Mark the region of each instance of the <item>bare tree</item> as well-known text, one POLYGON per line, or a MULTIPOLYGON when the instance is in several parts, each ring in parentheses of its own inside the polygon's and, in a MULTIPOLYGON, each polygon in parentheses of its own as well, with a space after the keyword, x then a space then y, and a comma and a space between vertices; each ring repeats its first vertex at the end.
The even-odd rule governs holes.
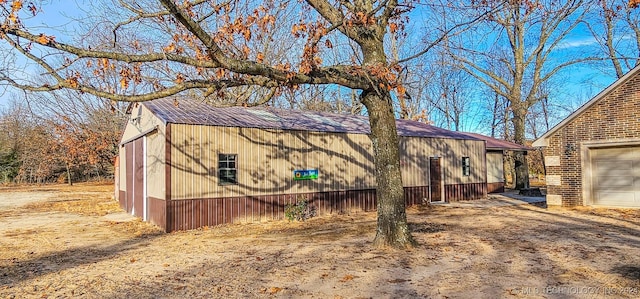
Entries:
POLYGON ((605 54, 605 59, 611 63, 615 72, 617 78, 621 78, 629 70, 640 64, 640 11, 627 4, 631 3, 626 0, 599 0, 595 6, 596 8, 590 17, 590 21, 584 23, 590 31, 597 44, 600 46, 601 52, 605 54))
POLYGON ((423 120, 438 126, 457 131, 466 130, 475 120, 473 113, 478 107, 474 105, 473 89, 470 84, 473 78, 463 70, 455 66, 452 62, 448 61, 449 57, 441 53, 409 68, 405 82, 408 92, 411 96, 403 99, 400 103, 401 117, 423 120))
POLYGON ((25 94, 15 97, 8 108, 0 114, 0 132, 0 181, 14 181, 43 183, 64 179, 70 183, 75 179, 99 178, 113 173, 113 162, 117 153, 119 140, 123 128, 124 112, 117 113, 112 105, 125 106, 121 103, 113 103, 65 91, 51 94, 25 94))
POLYGON ((473 119, 469 113, 473 98, 470 92, 470 88, 471 78, 467 73, 448 62, 446 56, 440 56, 437 62, 429 65, 435 75, 427 93, 427 99, 433 106, 437 112, 438 117, 433 119, 437 123, 437 118, 441 119, 439 122, 441 127, 445 127, 451 130, 459 131, 463 129, 465 119, 470 121, 473 119))
MULTIPOLYGON (((585 1, 579 0, 569 1, 509 1, 505 3, 500 2, 501 8, 486 19, 486 25, 473 32, 470 37, 451 52, 461 67, 500 96, 508 100, 514 134, 514 141, 524 146, 526 138, 526 116, 533 105, 543 99, 539 92, 541 85, 548 81, 565 68, 584 60, 564 58, 558 59, 559 55, 555 55, 561 43, 583 18, 586 11, 582 7, 585 1)), ((516 188, 520 189, 528 187, 528 169, 525 155, 517 152, 515 156, 516 172, 516 188)))

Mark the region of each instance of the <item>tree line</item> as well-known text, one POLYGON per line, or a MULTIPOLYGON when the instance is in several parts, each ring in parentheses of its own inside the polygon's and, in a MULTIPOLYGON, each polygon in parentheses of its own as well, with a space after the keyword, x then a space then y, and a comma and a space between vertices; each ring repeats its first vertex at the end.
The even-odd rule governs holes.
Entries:
POLYGON ((125 119, 121 111, 123 104, 118 104, 115 108, 111 103, 95 98, 73 96, 74 101, 69 101, 67 97, 51 96, 39 97, 33 94, 29 100, 12 100, 9 105, 0 111, 0 183, 49 183, 54 182, 71 184, 75 181, 100 180, 113 178, 114 160, 118 153, 118 147, 125 119))

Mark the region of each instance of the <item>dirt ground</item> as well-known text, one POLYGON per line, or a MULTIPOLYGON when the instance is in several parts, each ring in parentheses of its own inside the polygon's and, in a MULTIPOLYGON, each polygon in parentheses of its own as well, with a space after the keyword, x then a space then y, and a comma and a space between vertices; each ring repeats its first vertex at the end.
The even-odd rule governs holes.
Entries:
POLYGON ((375 213, 360 213, 313 218, 304 222, 275 221, 266 223, 229 225, 167 234, 122 212, 112 198, 112 185, 86 185, 0 188, 0 298, 57 298, 61 297, 118 298, 419 298, 637 298, 640 294, 640 211, 634 210, 539 208, 529 205, 495 204, 503 202, 498 199, 477 201, 472 204, 444 205, 410 208, 407 214, 419 246, 411 250, 380 250, 371 247, 375 226, 375 213))

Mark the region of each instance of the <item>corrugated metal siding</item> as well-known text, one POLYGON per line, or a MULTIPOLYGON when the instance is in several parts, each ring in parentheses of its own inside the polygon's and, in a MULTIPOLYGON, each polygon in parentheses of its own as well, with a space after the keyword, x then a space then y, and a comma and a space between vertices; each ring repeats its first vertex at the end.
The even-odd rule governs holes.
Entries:
POLYGON ((485 157, 485 141, 469 140, 447 139, 438 139, 411 137, 401 137, 400 142, 403 183, 406 186, 424 186, 429 184, 428 171, 428 165, 429 157, 440 157, 442 170, 444 174, 444 184, 458 184, 485 183, 485 177, 486 166, 485 157), (470 157, 471 165, 470 176, 462 176, 462 157, 470 157))
POLYGON ((172 142, 171 155, 172 162, 171 173, 172 181, 171 189, 173 199, 210 198, 318 192, 354 189, 367 189, 375 187, 375 183, 370 140, 367 135, 334 133, 320 133, 304 131, 290 131, 244 128, 197 126, 172 124, 171 138, 172 142), (217 172, 218 154, 237 154, 238 185, 219 185, 217 172), (319 180, 293 181, 293 170, 319 169, 319 180))
POLYGON ((500 193, 504 192, 504 184, 503 182, 500 182, 496 183, 488 183, 487 186, 487 193, 500 193))
POLYGON ((124 151, 126 155, 125 163, 126 167, 125 186, 126 184, 125 191, 125 200, 121 206, 126 212, 130 214, 133 208, 134 184, 135 180, 134 178, 135 174, 134 159, 135 149, 134 142, 130 142, 124 145, 124 151))
MULTIPOLYGON (((372 189, 376 186, 371 141, 367 135, 355 134, 296 131, 172 124, 172 142, 171 193, 173 199, 211 198, 336 191, 372 189), (238 154, 238 185, 218 185, 217 166, 219 153, 238 154), (293 170, 319 169, 319 180, 293 181, 293 170)), ((404 186, 428 186, 428 156, 441 156, 445 184, 484 183, 486 170, 483 141, 469 140, 421 138, 415 137, 401 137, 401 161, 404 186), (471 176, 462 176, 462 156, 471 156, 471 176)))
POLYGON ((147 167, 146 171, 147 175, 147 197, 154 197, 158 199, 165 199, 165 152, 164 153, 165 145, 165 137, 163 129, 158 131, 147 136, 146 152, 147 158, 146 156, 147 167))
POLYGON ((425 203, 429 201, 429 187, 427 186, 425 187, 404 187, 404 195, 406 202, 407 206, 417 205, 425 203))
POLYGON ((166 220, 167 214, 166 205, 167 201, 153 197, 148 197, 148 213, 149 217, 148 221, 153 224, 166 229, 166 220))
MULTIPOLYGON (((144 149, 144 138, 141 137, 132 142, 134 146, 133 147, 134 152, 133 157, 134 161, 133 162, 133 182, 134 190, 132 198, 133 200, 133 214, 138 217, 143 217, 144 213, 143 209, 144 205, 144 171, 146 171, 144 167, 144 149)), ((131 192, 129 189, 127 192, 131 192)))
MULTIPOLYGON (((119 149, 119 177, 118 175, 119 183, 119 190, 123 192, 126 191, 127 170, 126 163, 126 151, 124 146, 120 146, 119 149)), ((120 195, 119 200, 123 201, 123 199, 120 195)))
POLYGON ((503 162, 503 155, 502 151, 494 152, 487 152, 487 183, 504 183, 503 162))
POLYGON ((463 200, 467 200, 480 199, 485 197, 487 193, 487 183, 473 183, 471 184, 461 184, 445 185, 444 188, 445 197, 445 201, 450 202, 458 201, 463 200))
MULTIPOLYGON (((141 137, 140 134, 147 132, 156 127, 159 130, 148 135, 147 144, 147 177, 149 182, 148 189, 149 195, 159 198, 164 198, 164 189, 158 186, 164 182, 164 176, 160 174, 164 165, 164 158, 163 154, 157 154, 163 150, 164 134, 164 125, 162 121, 142 105, 139 105, 132 109, 130 119, 136 119, 128 121, 122 136, 121 141, 134 141, 130 138, 141 137)), ((126 164, 125 147, 119 146, 120 174, 120 190, 126 191, 126 164)))
MULTIPOLYGON (((293 194, 280 194, 255 196, 180 200, 164 201, 158 200, 150 202, 152 209, 163 208, 162 204, 166 202, 166 226, 159 225, 167 231, 185 230, 228 223, 260 222, 261 221, 283 219, 286 205, 305 199, 316 208, 317 215, 325 215, 335 213, 344 213, 360 211, 372 211, 376 209, 376 189, 367 190, 356 190, 293 194)), ((486 193, 486 184, 462 184, 458 185, 445 185, 445 194, 450 202, 462 199, 475 199, 484 197, 486 193)), ((428 197, 429 187, 404 187, 404 193, 407 206, 424 203, 428 197)), ((157 220, 151 220, 163 223, 161 219, 157 220)))
MULTIPOLYGON (((283 219, 286 205, 296 202, 301 199, 305 199, 316 208, 317 215, 325 215, 335 213, 344 213, 358 211, 372 211, 376 209, 376 193, 374 189, 358 190, 294 194, 286 194, 223 198, 197 199, 167 201, 167 220, 166 231, 185 230, 228 223, 257 222, 271 220, 283 219)), ((421 204, 424 196, 428 195, 428 187, 407 187, 405 191, 405 198, 407 205, 421 204)))
POLYGON ((131 112, 130 119, 127 123, 120 142, 124 142, 132 139, 144 132, 150 131, 152 129, 157 127, 160 128, 164 126, 164 122, 151 112, 148 108, 143 105, 139 104, 137 107, 133 108, 131 112))

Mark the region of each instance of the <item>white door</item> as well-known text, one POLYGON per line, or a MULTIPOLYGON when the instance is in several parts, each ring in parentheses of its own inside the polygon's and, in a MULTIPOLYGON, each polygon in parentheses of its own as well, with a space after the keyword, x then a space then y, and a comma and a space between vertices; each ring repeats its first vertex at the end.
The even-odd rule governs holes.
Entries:
POLYGON ((633 147, 591 149, 592 191, 593 199, 591 204, 616 207, 640 207, 640 147, 637 146, 633 147))

